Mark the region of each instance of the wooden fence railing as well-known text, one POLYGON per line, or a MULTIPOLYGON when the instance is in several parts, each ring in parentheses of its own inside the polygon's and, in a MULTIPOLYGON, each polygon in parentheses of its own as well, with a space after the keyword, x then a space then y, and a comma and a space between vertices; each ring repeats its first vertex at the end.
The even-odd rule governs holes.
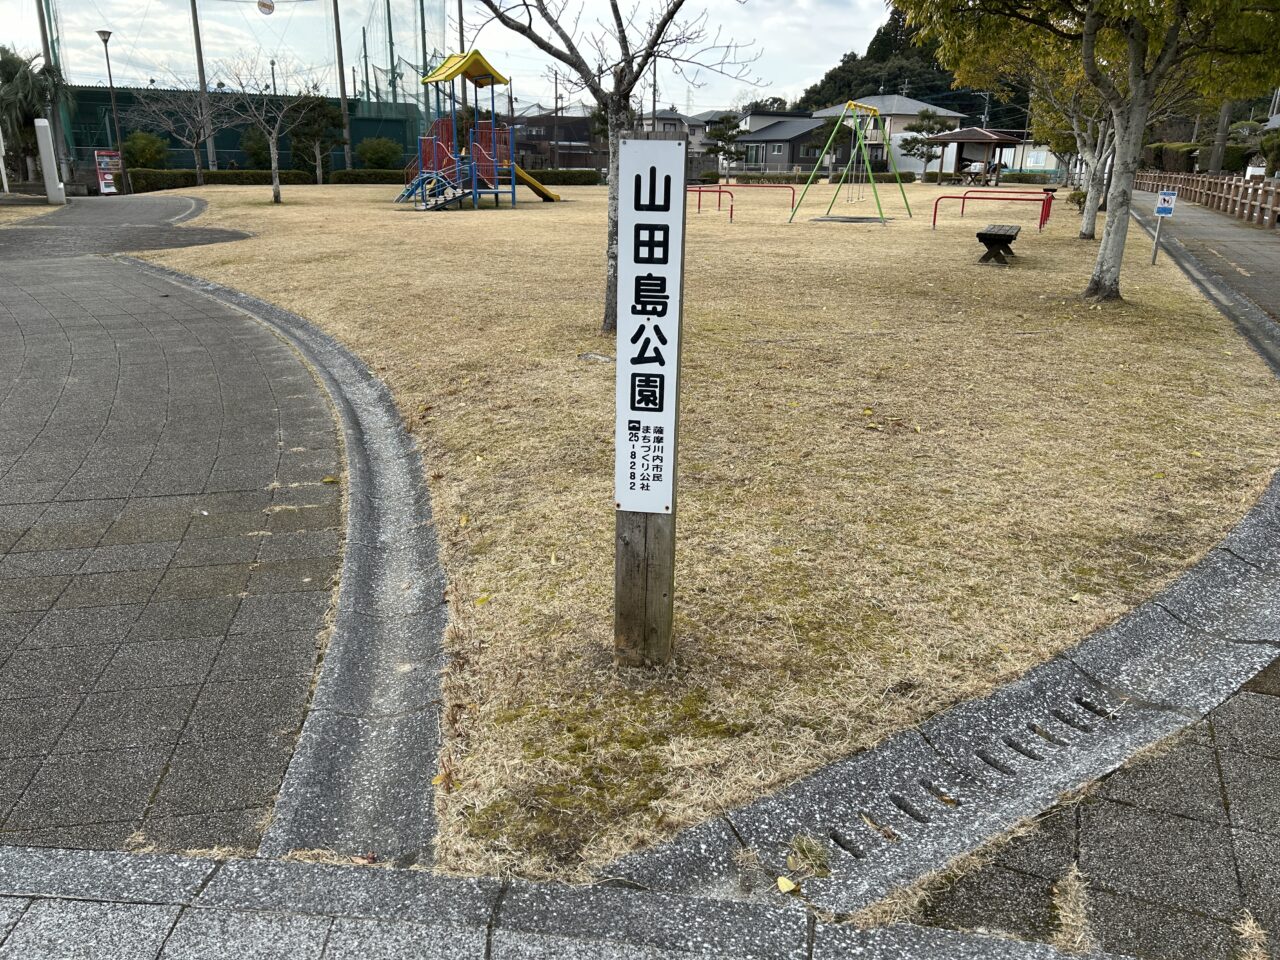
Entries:
POLYGON ((1280 180, 1247 180, 1238 176, 1167 173, 1155 171, 1145 171, 1136 174, 1135 189, 1150 191, 1178 188, 1179 200, 1193 202, 1243 221, 1275 229, 1280 219, 1280 180))

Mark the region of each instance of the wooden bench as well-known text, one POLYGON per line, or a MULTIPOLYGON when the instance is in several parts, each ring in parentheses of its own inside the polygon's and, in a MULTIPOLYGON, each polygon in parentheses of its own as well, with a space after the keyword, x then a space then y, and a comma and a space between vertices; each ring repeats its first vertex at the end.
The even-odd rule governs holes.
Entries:
POLYGON ((1009 245, 1018 238, 1021 227, 1016 225, 989 225, 976 233, 978 240, 986 246, 986 252, 978 263, 986 263, 992 261, 1001 265, 1007 265, 1009 261, 1005 258, 1015 256, 1009 245))

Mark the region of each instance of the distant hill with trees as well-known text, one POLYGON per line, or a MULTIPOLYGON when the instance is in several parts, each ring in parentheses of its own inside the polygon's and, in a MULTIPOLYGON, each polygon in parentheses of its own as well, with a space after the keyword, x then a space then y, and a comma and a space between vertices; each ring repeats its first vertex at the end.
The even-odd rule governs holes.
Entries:
MULTIPOLYGON (((915 30, 908 25, 902 11, 894 6, 887 21, 878 29, 861 58, 855 50, 848 53, 815 84, 808 88, 794 105, 801 109, 820 109, 843 101, 881 94, 900 94, 966 114, 966 125, 980 125, 985 103, 981 92, 965 88, 953 89, 955 76, 937 63, 933 47, 915 45, 915 30)), ((1007 104, 991 98, 989 126, 993 128, 1022 129, 1026 127, 1026 99, 1024 95, 1007 104)))

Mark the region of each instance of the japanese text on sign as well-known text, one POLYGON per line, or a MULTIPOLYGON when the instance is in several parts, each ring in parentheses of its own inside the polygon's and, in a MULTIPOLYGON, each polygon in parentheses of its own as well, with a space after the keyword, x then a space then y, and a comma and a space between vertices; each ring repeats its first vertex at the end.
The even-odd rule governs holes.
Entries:
POLYGON ((619 151, 619 239, 618 262, 615 499, 617 509, 631 512, 671 513, 674 496, 684 225, 686 143, 682 141, 623 140, 619 151))

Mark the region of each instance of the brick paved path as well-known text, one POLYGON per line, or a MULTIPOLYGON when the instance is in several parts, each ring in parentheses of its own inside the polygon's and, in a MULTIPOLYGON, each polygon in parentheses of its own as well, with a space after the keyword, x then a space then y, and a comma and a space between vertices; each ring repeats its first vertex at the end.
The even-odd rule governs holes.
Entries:
POLYGON ((81 200, 32 226, 0 229, 0 844, 71 847, 116 847, 144 843, 167 849, 256 845, 303 720, 340 550, 340 486, 322 480, 340 475, 338 441, 327 398, 293 351, 259 323, 219 303, 123 263, 79 254, 235 238, 236 234, 175 228, 166 221, 191 210, 182 199, 114 198, 98 202, 81 200))

